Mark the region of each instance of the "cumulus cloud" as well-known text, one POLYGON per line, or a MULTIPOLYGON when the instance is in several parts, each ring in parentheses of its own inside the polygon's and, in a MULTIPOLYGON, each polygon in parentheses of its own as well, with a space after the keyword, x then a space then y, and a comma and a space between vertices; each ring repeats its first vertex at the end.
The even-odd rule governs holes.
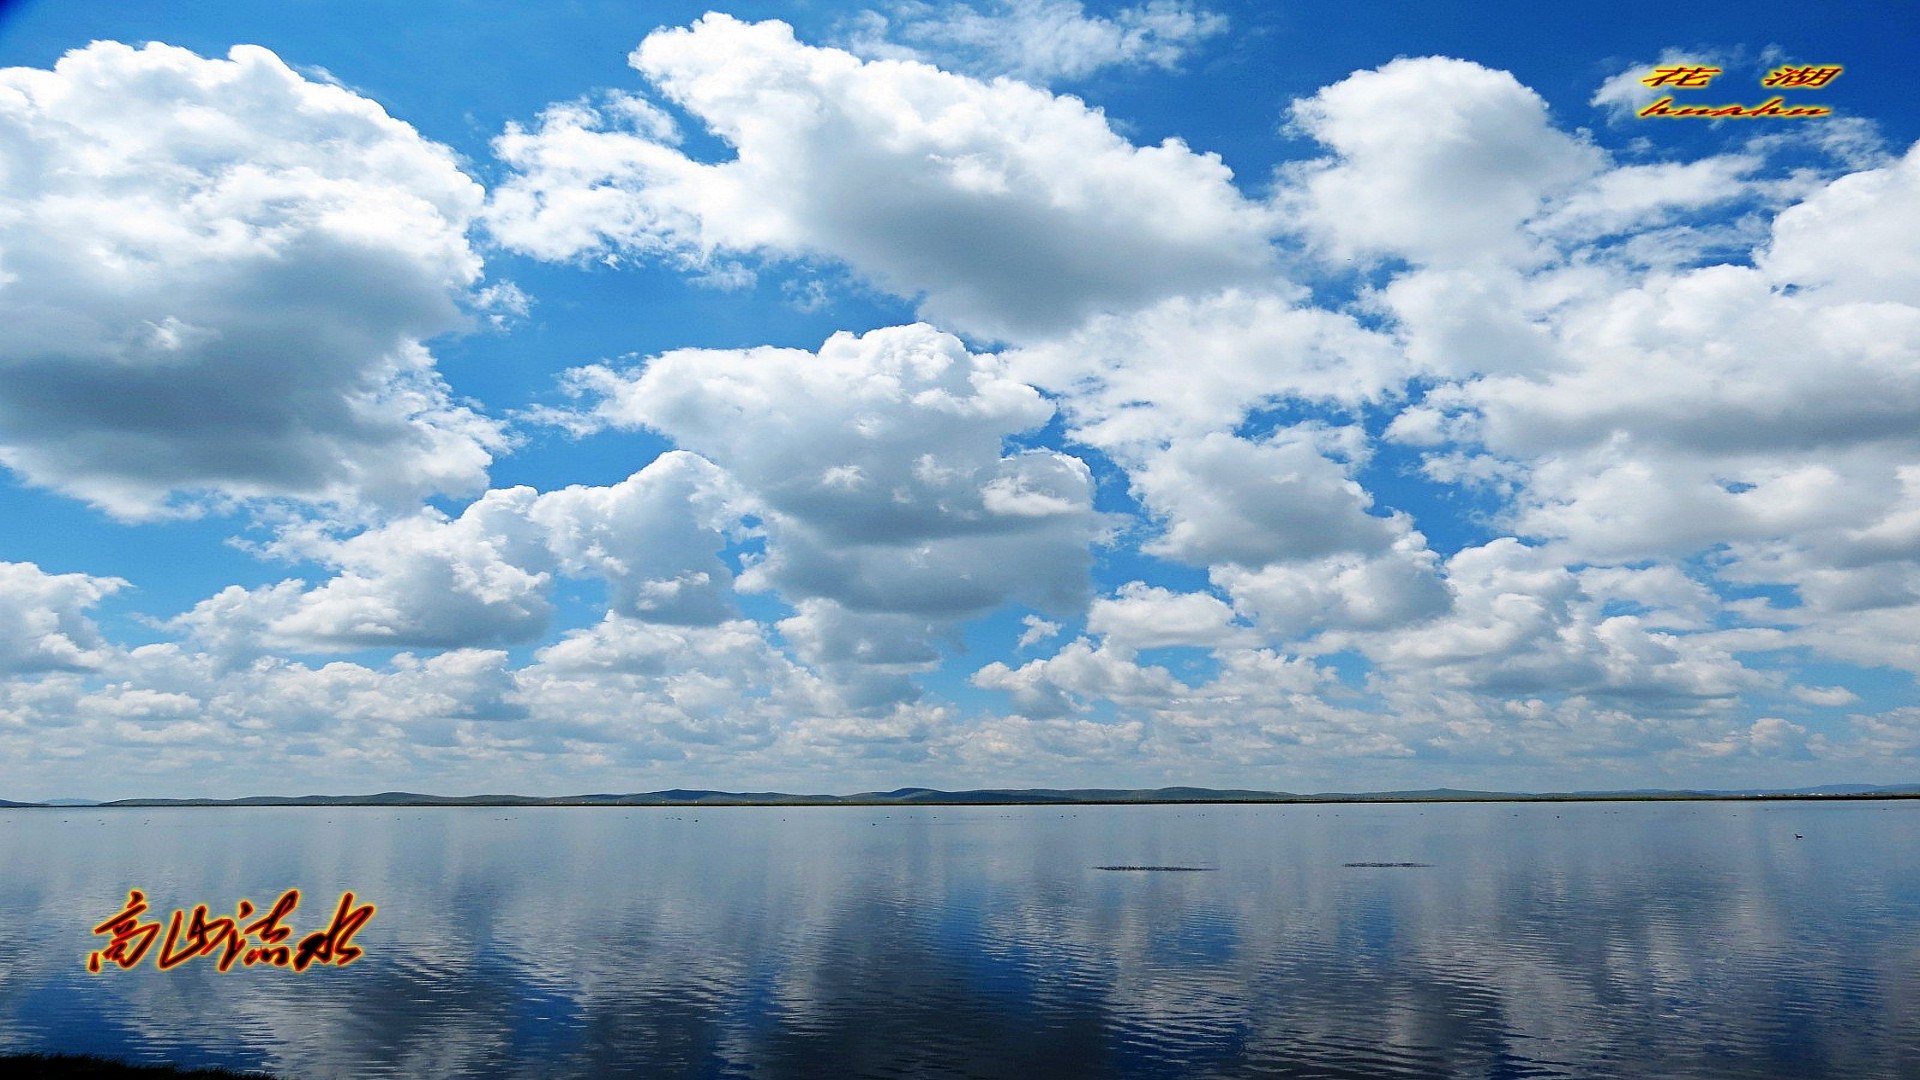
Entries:
MULTIPOLYGON (((1500 499, 1491 527, 1544 545, 1591 589, 1612 589, 1637 628, 1705 649, 1708 626, 1758 624, 1746 642, 1759 650, 1804 647, 1850 664, 1914 666, 1920 642, 1907 628, 1920 591, 1910 525, 1912 464, 1920 455, 1914 431, 1918 263, 1913 262, 1920 149, 1891 160, 1840 147, 1847 133, 1755 135, 1739 151, 1687 162, 1617 165, 1575 137, 1551 132, 1541 103, 1504 77, 1452 61, 1399 62, 1328 88, 1296 109, 1295 122, 1333 147, 1335 156, 1296 172, 1283 196, 1327 255, 1407 259, 1357 296, 1358 309, 1389 318, 1411 368, 1433 386, 1387 428, 1388 439, 1425 448, 1424 476, 1500 499), (1313 185, 1332 175, 1363 204, 1370 192, 1413 191, 1409 223, 1371 214, 1336 221, 1313 185), (1384 151, 1393 131, 1358 123, 1407 111, 1440 125, 1419 175, 1384 151), (1516 169, 1479 218, 1447 210, 1456 180, 1507 163, 1516 169), (1423 106, 1408 96, 1414 86, 1451 87, 1488 108, 1434 118, 1456 95, 1437 94, 1423 106), (1717 588, 1786 589, 1787 600, 1725 602, 1717 588), (1776 156, 1790 146, 1827 156, 1784 176, 1776 156), (1705 555, 1705 565, 1682 575, 1676 562, 1705 555)), ((1605 680, 1645 683, 1645 665, 1620 661, 1623 638, 1597 634, 1605 619, 1562 640, 1581 640, 1605 680)), ((1318 578, 1269 589, 1215 575, 1240 606, 1302 609, 1318 578)), ((1694 675, 1731 662, 1699 658, 1694 675)))
POLYGON ((729 478, 706 459, 684 452, 668 452, 620 483, 609 487, 574 486, 541 495, 529 506, 528 519, 541 528, 545 544, 564 574, 602 579, 610 589, 610 611, 653 623, 715 624, 733 616, 733 572, 718 553, 740 522, 742 500, 729 478))
POLYGON ((589 253, 672 255, 698 266, 743 257, 822 257, 843 263, 887 291, 918 300, 925 316, 970 333, 1001 336, 1063 330, 1098 310, 1124 310, 1162 298, 1246 280, 1265 266, 1270 214, 1240 196, 1218 156, 1193 152, 1177 140, 1139 148, 1115 134, 1102 114, 1078 101, 1009 81, 986 83, 910 61, 863 61, 845 51, 801 45, 781 22, 751 24, 713 13, 687 28, 654 32, 633 54, 630 63, 664 95, 735 150, 731 160, 700 163, 674 146, 669 119, 655 107, 624 96, 601 108, 567 104, 548 111, 532 130, 511 126, 494 147, 514 173, 494 192, 489 224, 505 245, 543 258, 562 259, 589 253))
POLYGON ((1247 639, 1246 628, 1236 625, 1234 609, 1220 599, 1206 593, 1179 593, 1137 581, 1122 586, 1113 597, 1095 600, 1087 615, 1087 631, 1103 638, 1109 647, 1130 654, 1139 650, 1169 646, 1196 646, 1215 647, 1247 639))
POLYGON ((490 491, 453 519, 431 509, 341 538, 313 525, 285 530, 270 551, 313 560, 336 570, 335 576, 315 588, 295 580, 251 590, 231 586, 173 622, 222 655, 239 656, 264 648, 322 651, 383 646, 422 648, 469 647, 531 640, 544 633, 553 610, 549 595, 555 577, 596 578, 608 585, 608 611, 650 622, 712 624, 731 617, 733 573, 718 554, 739 517, 728 481, 711 463, 685 452, 668 452, 620 483, 605 487, 574 486, 543 494, 526 487, 490 491))
POLYGON ((258 624, 259 643, 271 647, 319 650, 376 646, 447 647, 514 641, 539 634, 551 610, 546 595, 552 576, 545 570, 531 569, 549 561, 525 521, 534 492, 524 488, 489 492, 454 520, 431 510, 339 540, 319 539, 305 543, 312 555, 339 569, 338 575, 312 591, 266 588, 243 594, 236 587, 200 605, 183 619, 186 626, 210 622, 223 626, 237 619, 258 624))
POLYGON ((983 11, 965 3, 936 5, 909 0, 881 12, 870 10, 857 19, 849 48, 863 57, 922 60, 984 76, 1008 75, 1040 85, 1057 79, 1079 79, 1111 66, 1174 68, 1194 46, 1227 30, 1227 17, 1174 0, 1158 0, 1117 10, 1110 16, 1089 16, 1080 0, 997 0, 983 11))
POLYGON ((1126 314, 1096 316, 1067 334, 1023 346, 1008 355, 1014 375, 1059 395, 1075 439, 1129 459, 1175 438, 1234 430, 1252 410, 1285 401, 1352 409, 1397 395, 1412 372, 1405 351, 1388 335, 1362 327, 1352 315, 1314 307, 1276 291, 1231 289, 1202 296, 1178 296, 1126 314))
POLYGON ((571 385, 593 398, 582 421, 653 429, 725 470, 759 506, 767 535, 766 555, 743 575, 744 587, 776 589, 788 597, 826 599, 856 610, 941 618, 980 613, 1012 597, 1052 607, 1071 606, 1083 595, 1088 546, 1097 529, 1089 469, 1077 459, 1052 449, 1003 452, 1004 439, 1043 426, 1053 409, 1035 389, 1010 377, 998 358, 972 354, 953 336, 919 325, 832 336, 816 354, 792 349, 682 350, 663 354, 632 373, 594 366, 572 372, 571 385))
POLYGON ((1810 758, 1808 731, 1804 726, 1776 717, 1763 717, 1744 729, 1730 732, 1720 739, 1703 744, 1702 748, 1711 753, 1720 755, 1741 754, 1770 757, 1810 758))
POLYGON ((1253 567, 1231 564, 1211 568, 1209 579, 1232 598, 1234 608, 1248 616, 1271 641, 1298 642, 1322 631, 1387 631, 1407 635, 1423 634, 1425 621, 1448 610, 1452 602, 1433 553, 1426 549, 1422 537, 1396 521, 1400 533, 1387 549, 1374 552, 1343 552, 1312 559, 1253 567))
POLYGON ((1771 242, 1757 260, 1771 282, 1817 289, 1830 300, 1898 302, 1911 308, 1920 305, 1920 143, 1886 167, 1859 171, 1837 178, 1807 198, 1783 211, 1774 221, 1771 242))
POLYGON ((1419 442, 1423 427, 1449 432, 1516 466, 1523 481, 1507 522, 1522 534, 1558 540, 1577 556, 1614 561, 1674 555, 1718 544, 1754 544, 1845 529, 1891 528, 1902 508, 1901 472, 1920 450, 1908 419, 1920 405, 1920 386, 1909 358, 1920 345, 1920 307, 1850 299, 1842 287, 1781 291, 1753 267, 1717 266, 1655 277, 1567 304, 1540 333, 1547 361, 1531 370, 1493 373, 1439 388, 1397 434, 1419 442))
POLYGON ((96 784, 102 755, 113 754, 128 762, 128 772, 175 790, 219 788, 238 794, 259 794, 263 774, 326 786, 322 789, 355 790, 372 778, 399 779, 428 762, 484 749, 495 737, 475 733, 518 716, 501 652, 461 649, 426 658, 401 653, 380 669, 339 662, 316 668, 271 658, 238 669, 222 666, 211 657, 162 643, 129 650, 114 663, 111 682, 94 683, 75 676, 52 676, 0 686, 0 715, 10 711, 22 724, 0 732, 0 740, 15 757, 28 744, 62 784, 96 784))
POLYGON ((1756 153, 1728 153, 1695 161, 1613 166, 1591 177, 1586 183, 1569 189, 1529 225, 1531 230, 1570 245, 1626 233, 1644 233, 1684 214, 1730 203, 1752 194, 1757 186, 1754 174, 1764 163, 1764 157, 1756 153))
POLYGON ((590 367, 571 374, 570 385, 589 400, 566 421, 582 432, 601 426, 652 428, 681 444, 618 485, 539 492, 527 487, 491 491, 453 518, 430 509, 343 537, 316 523, 286 529, 268 552, 316 561, 337 572, 316 587, 295 580, 251 590, 230 587, 173 622, 209 650, 243 661, 265 647, 320 651, 369 647, 470 647, 535 639, 547 629, 555 577, 598 578, 608 584, 608 611, 636 623, 714 625, 734 616, 735 565, 720 554, 734 540, 752 540, 737 587, 775 593, 796 609, 778 628, 797 658, 832 677, 849 708, 883 708, 916 695, 911 676, 932 667, 957 623, 1013 601, 1070 612, 1085 602, 1091 545, 1102 532, 1087 465, 1057 450, 1005 450, 1005 439, 1045 423, 1052 409, 1034 389, 1007 376, 1003 364, 923 325, 833 337, 817 354, 798 350, 680 351, 655 358, 636 372, 590 367))
POLYGON ((1504 538, 1455 553, 1444 566, 1452 600, 1450 611, 1408 633, 1382 635, 1369 650, 1383 670, 1400 678, 1398 693, 1413 693, 1418 686, 1461 688, 1505 698, 1550 695, 1629 702, 1644 714, 1723 710, 1736 705, 1741 692, 1766 686, 1768 679, 1738 662, 1728 644, 1702 634, 1677 634, 1655 628, 1661 620, 1608 611, 1606 585, 1624 586, 1627 598, 1642 592, 1630 578, 1591 576, 1584 581, 1553 552, 1504 538))
POLYGON ((1018 647, 1024 649, 1032 647, 1059 634, 1063 625, 1042 618, 1036 615, 1029 614, 1023 617, 1022 622, 1024 629, 1018 640, 1018 647))
POLYGON ((769 745, 781 728, 832 700, 809 674, 771 645, 760 626, 739 619, 706 626, 655 624, 611 614, 597 625, 569 632, 517 675, 521 696, 547 739, 572 741, 600 758, 683 759, 695 752, 735 752, 769 745))
POLYGON ((723 470, 764 533, 764 550, 739 575, 744 590, 776 592, 800 611, 781 628, 806 657, 833 668, 851 664, 890 669, 887 685, 905 695, 904 668, 933 661, 930 639, 955 623, 1015 600, 1049 610, 1071 610, 1084 602, 1091 545, 1103 528, 1092 508, 1092 477, 1083 461, 1055 450, 1005 451, 1005 439, 1045 424, 1053 409, 1035 389, 1012 378, 996 357, 972 354, 953 336, 917 324, 830 338, 817 353, 789 349, 679 350, 654 358, 635 372, 593 366, 570 373, 570 387, 590 400, 571 421, 577 426, 645 427, 723 470))
POLYGON ((114 653, 85 611, 129 584, 125 580, 79 574, 49 574, 33 563, 0 562, 0 673, 13 675, 45 671, 83 671, 99 667, 114 653))
POLYGON ((484 213, 498 240, 543 259, 661 260, 710 279, 743 280, 774 259, 835 261, 960 332, 1009 343, 994 355, 927 324, 834 335, 819 348, 686 349, 568 372, 572 407, 531 412, 578 435, 646 429, 675 447, 618 484, 494 490, 444 513, 417 498, 481 481, 500 428, 454 403, 420 343, 461 323, 460 305, 525 312, 527 296, 483 281, 465 234, 481 197, 448 156, 352 93, 295 76, 257 49, 212 62, 173 50, 96 46, 52 71, 0 75, 0 283, 10 331, 0 350, 0 462, 129 517, 207 496, 382 502, 381 513, 287 525, 263 551, 318 566, 317 579, 219 591, 170 625, 184 640, 122 649, 86 618, 118 579, 0 565, 1 750, 52 762, 134 747, 177 770, 268 759, 298 777, 595 777, 894 776, 904 762, 937 776, 1193 770, 1401 778, 1666 767, 1753 770, 1912 753, 1911 709, 1859 715, 1843 740, 1830 714, 1875 698, 1844 665, 1920 670, 1920 263, 1920 152, 1876 159, 1843 124, 1763 134, 1697 160, 1617 161, 1509 75, 1456 59, 1399 60, 1313 93, 1289 114, 1323 156, 1280 172, 1270 204, 1243 199, 1220 161, 1177 144, 1131 146, 1095 108, 1027 86, 940 72, 900 51, 1061 79, 1100 64, 1162 65, 1205 36, 1203 11, 1149 6, 1097 17, 1071 4, 1023 0, 998 7, 888 8, 891 59, 799 45, 785 26, 715 17, 650 36, 631 58, 657 100, 613 93, 558 107, 495 144, 511 171, 484 213), (979 30, 990 20, 1071 20, 1061 52, 1014 56, 979 30), (554 625, 560 580, 604 583, 605 610, 591 626, 554 625), (377 662, 302 663, 277 654, 412 649, 377 662), (1188 29, 1113 37, 1154 11, 1192 16, 1188 29), (1303 239, 1288 283, 1268 259, 1275 234, 1303 239), (680 124, 705 127, 733 156, 699 159, 680 124), (1017 640, 1017 655, 968 656, 981 640, 1017 640), (290 308, 287 273, 314 285, 290 308), (939 676, 965 663, 971 690, 939 676))
POLYGON ((1166 523, 1163 535, 1144 546, 1146 551, 1197 565, 1231 563, 1255 567, 1278 561, 1309 559, 1342 551, 1378 551, 1390 544, 1394 530, 1387 520, 1367 514, 1371 499, 1340 464, 1323 455, 1308 432, 1290 430, 1257 442, 1219 433, 1170 445, 1132 475, 1132 483, 1149 511, 1166 523))
POLYGON ((1065 716, 1095 700, 1132 708, 1151 708, 1173 699, 1187 688, 1162 667, 1138 662, 1128 651, 1091 643, 1083 638, 1066 645, 1052 657, 1034 660, 1015 668, 997 660, 981 668, 970 679, 976 687, 1007 692, 1021 715, 1038 718, 1065 716))
POLYGON ((0 366, 0 462, 29 482, 73 494, 124 518, 155 517, 200 497, 272 497, 403 506, 427 493, 476 491, 504 437, 501 426, 453 400, 422 341, 462 325, 461 299, 480 282, 482 264, 465 237, 483 195, 447 151, 347 89, 301 77, 264 48, 238 45, 221 61, 155 43, 139 50, 104 41, 67 55, 51 70, 16 68, 0 72, 0 366))
POLYGON ((396 788, 568 791, 595 784, 626 791, 639 775, 661 787, 687 783, 688 771, 738 776, 741 768, 797 769, 832 761, 833 754, 809 749, 810 731, 844 713, 834 693, 770 644, 762 627, 737 619, 706 626, 644 622, 616 615, 567 634, 517 667, 502 650, 461 648, 426 656, 402 651, 383 663, 331 662, 316 666, 269 656, 239 665, 171 643, 122 650, 95 676, 60 671, 0 682, 0 780, 11 793, 31 789, 97 790, 103 754, 127 763, 115 782, 134 782, 160 793, 243 795, 285 791, 366 791, 396 788))
POLYGON ((899 702, 916 700, 921 694, 913 676, 936 669, 941 657, 934 640, 943 633, 941 622, 909 613, 851 610, 833 601, 811 598, 798 601, 798 613, 777 623, 777 629, 796 657, 828 676, 842 705, 857 712, 886 711, 899 702))
POLYGON ((1601 150, 1552 126, 1545 102, 1511 75, 1464 60, 1430 57, 1396 60, 1374 70, 1358 72, 1293 106, 1292 123, 1333 150, 1334 156, 1292 168, 1283 197, 1304 233, 1336 259, 1394 257, 1429 265, 1529 259, 1533 246, 1520 228, 1547 200, 1599 172, 1605 160, 1601 150))
MULTIPOLYGON (((1127 613, 1105 623, 1115 636, 1094 640, 1078 638, 1052 656, 1014 667, 998 661, 975 671, 974 685, 1008 694, 1017 714, 983 722, 961 754, 993 760, 1019 748, 1029 753, 1125 754, 1127 760, 1147 760, 1173 777, 1192 767, 1216 773, 1224 767, 1285 763, 1293 773, 1315 761, 1374 762, 1411 758, 1427 732, 1333 700, 1340 692, 1332 673, 1303 658, 1248 645, 1245 634, 1203 634, 1213 649, 1211 674, 1188 683, 1158 665, 1141 663, 1126 638, 1141 626, 1131 617, 1149 606, 1198 618, 1210 608, 1195 594, 1180 595, 1129 588, 1114 599, 1115 607, 1127 613)), ((1202 634, 1180 634, 1187 643, 1201 644, 1202 634)))

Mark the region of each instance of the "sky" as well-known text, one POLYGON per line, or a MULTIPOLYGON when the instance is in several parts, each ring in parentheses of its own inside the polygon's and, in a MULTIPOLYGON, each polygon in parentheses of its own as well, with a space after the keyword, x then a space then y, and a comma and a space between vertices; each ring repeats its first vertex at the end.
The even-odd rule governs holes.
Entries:
POLYGON ((1920 15, 1904 4, 1702 3, 1635 20, 1570 5, 866 0, 838 3, 168 2, 0 5, 0 799, 381 792, 569 794, 683 787, 840 793, 898 787, 1213 785, 1277 790, 1738 788, 1920 781, 1920 77, 1910 59, 1920 15), (1648 108, 1760 106, 1776 98, 1800 117, 1641 116, 1648 108))

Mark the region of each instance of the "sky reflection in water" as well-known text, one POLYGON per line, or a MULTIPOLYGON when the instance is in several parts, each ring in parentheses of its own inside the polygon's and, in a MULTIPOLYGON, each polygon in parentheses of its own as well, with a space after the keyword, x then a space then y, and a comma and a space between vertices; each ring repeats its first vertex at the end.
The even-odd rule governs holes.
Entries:
POLYGON ((1441 1076, 1891 1077, 1920 1075, 1920 803, 1025 808, 55 810, 0 813, 0 1047, 254 1068, 302 1078, 556 1076, 1386 1077, 1441 1076), (138 886, 159 912, 304 890, 296 930, 315 929, 344 889, 380 906, 357 940, 367 955, 347 969, 215 971, 210 960, 88 975, 91 933, 138 886), (1209 867, 1208 873, 1103 872, 1102 865, 1209 867))

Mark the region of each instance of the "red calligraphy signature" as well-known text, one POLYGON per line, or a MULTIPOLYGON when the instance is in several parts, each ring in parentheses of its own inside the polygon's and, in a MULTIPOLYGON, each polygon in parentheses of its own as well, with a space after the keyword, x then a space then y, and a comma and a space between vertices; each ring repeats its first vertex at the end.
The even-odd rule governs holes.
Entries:
POLYGON ((225 973, 237 962, 246 968, 260 964, 303 971, 315 963, 345 966, 362 957, 363 950, 351 944, 352 937, 376 914, 374 904, 356 904, 353 892, 342 893, 329 926, 293 942, 294 930, 283 923, 300 903, 299 889, 288 889, 265 913, 249 922, 257 910, 249 900, 241 898, 232 916, 210 917, 207 904, 196 905, 190 916, 183 910, 175 910, 165 924, 142 919, 149 907, 145 893, 132 888, 121 911, 95 927, 92 933, 110 938, 105 948, 89 953, 87 964, 90 972, 102 972, 104 961, 128 970, 137 966, 159 940, 156 967, 168 971, 195 958, 217 955, 216 968, 225 973))

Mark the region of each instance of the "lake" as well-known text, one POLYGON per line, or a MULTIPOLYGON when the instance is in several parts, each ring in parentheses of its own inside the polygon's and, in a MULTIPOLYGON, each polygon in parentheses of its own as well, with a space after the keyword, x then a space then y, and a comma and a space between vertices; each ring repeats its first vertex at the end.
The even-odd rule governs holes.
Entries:
POLYGON ((298 1078, 611 1077, 1837 1077, 1920 1077, 1920 802, 985 807, 52 809, 0 811, 0 1051, 94 1053, 129 1060, 258 1069, 298 1078), (264 908, 291 887, 304 897, 287 921, 300 935, 323 928, 344 890, 378 910, 352 940, 365 954, 347 966, 215 968, 215 958, 88 973, 86 959, 133 888, 145 891, 158 919, 200 903, 226 915, 243 896, 264 908), (1101 866, 1191 867, 1187 870, 1101 870, 1101 866))

